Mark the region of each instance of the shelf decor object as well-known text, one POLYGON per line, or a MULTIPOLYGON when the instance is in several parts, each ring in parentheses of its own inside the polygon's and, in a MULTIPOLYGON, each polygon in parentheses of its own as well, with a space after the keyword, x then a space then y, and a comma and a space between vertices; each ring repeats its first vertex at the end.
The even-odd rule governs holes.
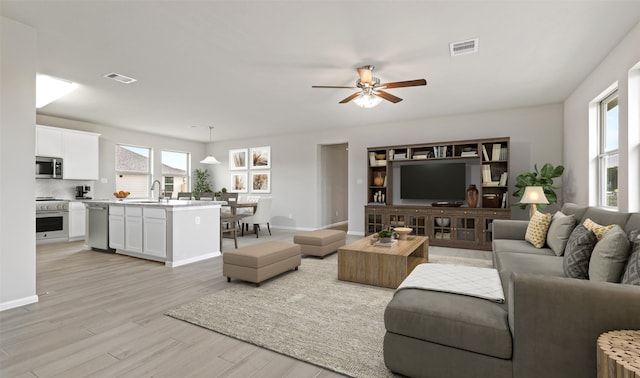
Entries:
POLYGON ((478 203, 479 194, 478 190, 474 184, 470 184, 469 187, 466 192, 466 197, 467 203, 469 208, 476 208, 478 203))

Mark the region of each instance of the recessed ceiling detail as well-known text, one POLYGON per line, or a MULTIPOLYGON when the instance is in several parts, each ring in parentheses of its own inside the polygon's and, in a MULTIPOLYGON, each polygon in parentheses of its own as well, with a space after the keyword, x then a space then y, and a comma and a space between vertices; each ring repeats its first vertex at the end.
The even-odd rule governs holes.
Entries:
POLYGON ((110 73, 103 76, 106 78, 108 78, 125 84, 129 84, 134 82, 137 81, 136 79, 129 77, 116 73, 110 73))
POLYGON ((478 46, 479 38, 455 42, 449 44, 450 50, 450 55, 455 56, 478 52, 478 46))

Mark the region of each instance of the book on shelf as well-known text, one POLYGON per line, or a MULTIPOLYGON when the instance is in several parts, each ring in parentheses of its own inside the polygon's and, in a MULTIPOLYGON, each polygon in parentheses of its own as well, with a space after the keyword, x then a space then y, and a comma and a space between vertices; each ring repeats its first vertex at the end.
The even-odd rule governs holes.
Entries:
POLYGON ((492 154, 492 161, 495 161, 500 160, 501 148, 501 144, 499 143, 495 143, 494 145, 493 143, 492 154))
POLYGON ((508 172, 503 172, 500 177, 499 185, 502 186, 506 186, 507 184, 508 176, 508 172))
POLYGON ((491 168, 489 164, 483 164, 482 167, 482 179, 483 185, 492 181, 491 174, 491 168))
POLYGON ((506 208, 507 206, 507 193, 504 193, 502 197, 502 201, 501 208, 506 208))
POLYGON ((502 147, 500 153, 500 160, 504 160, 502 161, 508 160, 508 148, 506 147, 502 147))
POLYGON ((499 186, 499 182, 497 181, 489 181, 487 182, 483 182, 483 186, 486 187, 495 187, 499 186))
POLYGON ((485 145, 482 145, 483 155, 485 161, 489 161, 490 160, 487 152, 486 147, 485 145))
POLYGON ((407 158, 407 154, 405 153, 395 153, 394 156, 394 160, 405 160, 407 158))
POLYGON ((475 150, 473 151, 465 151, 461 152, 461 157, 477 157, 478 155, 476 151, 475 150))

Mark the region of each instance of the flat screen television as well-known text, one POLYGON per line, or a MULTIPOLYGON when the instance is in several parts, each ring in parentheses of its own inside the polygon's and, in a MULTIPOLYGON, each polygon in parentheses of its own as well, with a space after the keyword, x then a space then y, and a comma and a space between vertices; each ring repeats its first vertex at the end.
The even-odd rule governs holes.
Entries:
POLYGON ((428 162, 423 164, 408 164, 400 166, 400 190, 402 199, 427 199, 437 201, 462 201, 466 199, 466 186, 465 163, 448 163, 428 162))

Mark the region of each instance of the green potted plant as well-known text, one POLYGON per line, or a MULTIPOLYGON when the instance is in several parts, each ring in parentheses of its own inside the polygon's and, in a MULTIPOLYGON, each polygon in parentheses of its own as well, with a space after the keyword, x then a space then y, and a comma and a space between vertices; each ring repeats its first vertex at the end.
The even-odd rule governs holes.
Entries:
MULTIPOLYGON (((555 190, 559 188, 553 185, 553 179, 556 178, 561 177, 564 171, 564 167, 561 165, 554 167, 551 163, 546 163, 539 171, 536 164, 534 164, 534 172, 524 172, 517 176, 515 185, 517 189, 513 194, 514 197, 522 198, 526 187, 531 186, 541 186, 550 205, 557 202, 557 196, 555 190)), ((513 205, 517 205, 522 209, 526 209, 527 205, 520 202, 518 202, 513 205)), ((539 204, 537 207, 541 209, 549 205, 539 204)))
POLYGON ((194 171, 195 175, 195 181, 193 190, 194 198, 199 200, 200 193, 205 192, 210 192, 212 191, 210 187, 209 180, 209 174, 208 169, 201 170, 197 169, 194 171))
POLYGON ((381 243, 392 243, 393 233, 390 229, 384 229, 380 231, 379 230, 378 234, 381 243))

